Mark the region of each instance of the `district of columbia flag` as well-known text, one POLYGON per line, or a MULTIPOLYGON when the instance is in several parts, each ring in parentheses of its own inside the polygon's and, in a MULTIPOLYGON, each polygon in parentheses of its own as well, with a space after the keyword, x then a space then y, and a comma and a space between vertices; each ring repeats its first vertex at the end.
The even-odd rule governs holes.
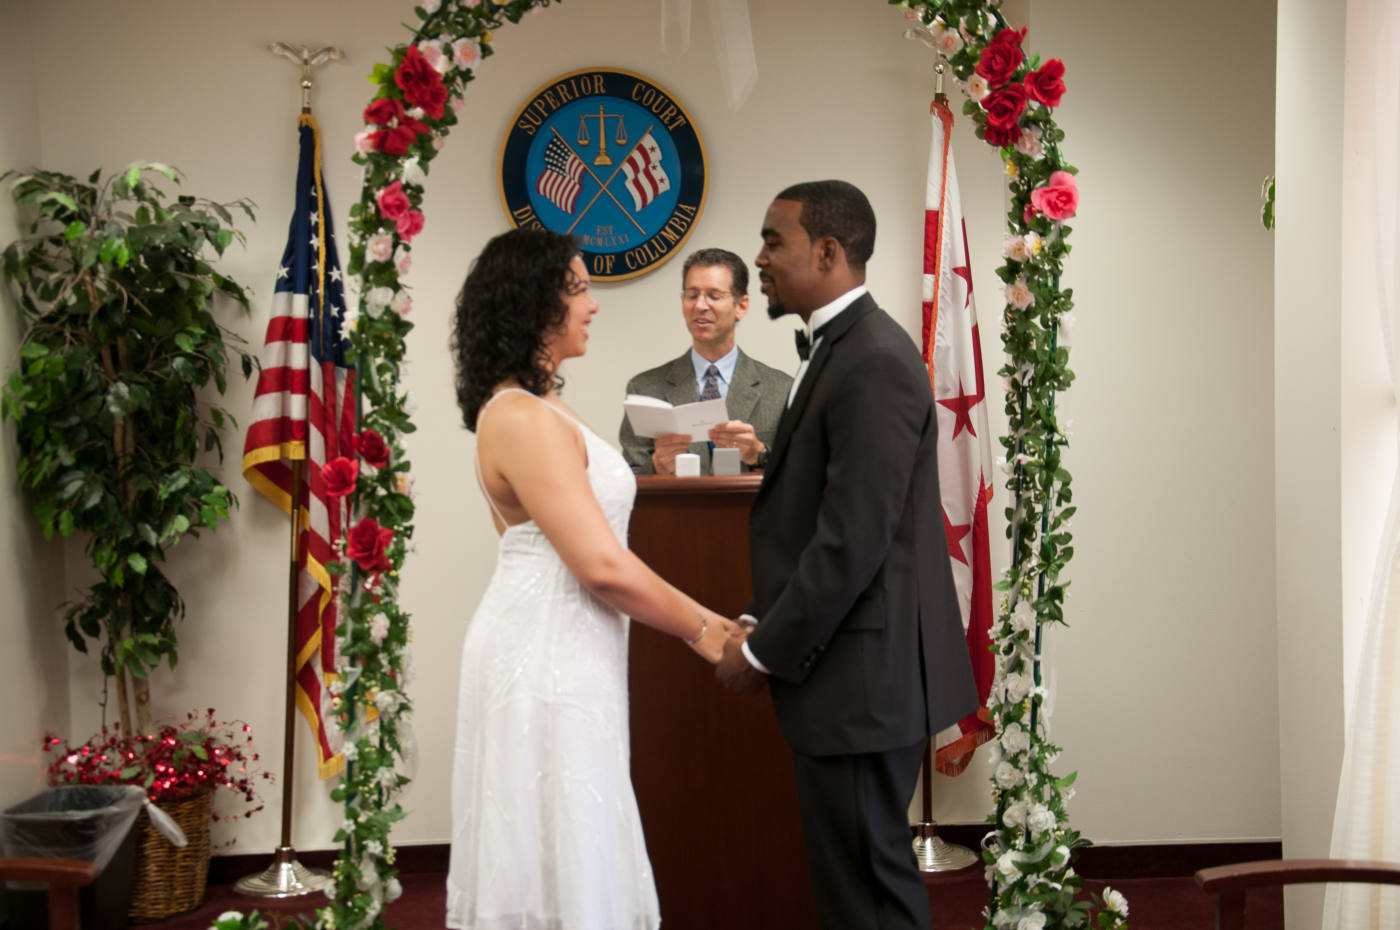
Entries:
POLYGON ((943 774, 956 775, 964 771, 977 747, 995 735, 986 707, 994 670, 990 639, 994 613, 987 512, 992 494, 992 457, 985 388, 967 242, 951 145, 953 113, 938 99, 931 105, 932 133, 926 194, 923 282, 923 349, 938 414, 938 459, 944 523, 953 575, 981 707, 934 737, 934 767, 943 774))
POLYGON ((581 188, 581 177, 585 166, 560 138, 551 138, 547 145, 544 158, 545 165, 536 181, 536 191, 564 212, 572 214, 581 188))
MULTIPOLYGON (((277 275, 243 459, 244 477, 263 495, 291 515, 296 508, 302 516, 294 557, 298 565, 295 672, 295 701, 311 728, 317 750, 319 776, 326 779, 342 771, 341 737, 326 725, 332 715, 328 685, 336 678, 336 602, 333 582, 324 565, 333 560, 332 542, 340 538, 345 520, 344 497, 328 497, 321 467, 336 455, 353 455, 352 438, 356 422, 355 371, 344 361, 348 344, 341 334, 345 308, 330 209, 322 178, 320 137, 314 118, 304 113, 299 120, 300 152, 293 211, 288 239, 277 275), (302 481, 293 487, 293 462, 303 462, 302 481)), ((280 582, 284 576, 281 561, 268 583, 280 582)))
POLYGON ((622 170, 625 177, 624 186, 632 198, 635 210, 639 211, 647 205, 659 194, 670 189, 670 181, 662 166, 662 152, 649 130, 624 160, 622 170))

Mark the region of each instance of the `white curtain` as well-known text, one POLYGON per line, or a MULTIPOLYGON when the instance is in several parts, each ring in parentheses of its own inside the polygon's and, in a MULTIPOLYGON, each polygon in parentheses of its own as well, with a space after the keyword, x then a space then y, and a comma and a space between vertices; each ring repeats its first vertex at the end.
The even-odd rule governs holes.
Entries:
MULTIPOLYGON (((731 110, 737 111, 744 103, 755 85, 757 76, 756 58, 748 9, 748 0, 708 0, 718 73, 731 110)), ((678 32, 679 52, 684 53, 690 44, 691 0, 661 0, 661 30, 663 51, 671 52, 670 35, 678 32)))
MULTIPOLYGON (((1345 96, 1356 103, 1356 120, 1349 119, 1344 135, 1346 170, 1344 196, 1348 204, 1361 205, 1344 237, 1344 248, 1353 248, 1360 267, 1358 295, 1376 306, 1394 394, 1400 403, 1400 193, 1400 3, 1395 0, 1348 0, 1345 96)), ((1332 858, 1400 861, 1400 474, 1393 479, 1377 561, 1343 763, 1331 849, 1332 858)), ((1365 930, 1400 927, 1400 887, 1354 884, 1327 886, 1323 930, 1365 930)), ((1281 223, 1286 221, 1288 193, 1280 191, 1281 223)))

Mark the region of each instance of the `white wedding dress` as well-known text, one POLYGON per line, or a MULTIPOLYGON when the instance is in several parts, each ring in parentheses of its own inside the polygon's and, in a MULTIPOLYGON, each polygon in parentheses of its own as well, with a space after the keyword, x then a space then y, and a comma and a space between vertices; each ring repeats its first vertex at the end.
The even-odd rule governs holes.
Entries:
MULTIPOLYGON (((529 521, 508 527, 500 538, 496 570, 468 627, 463 644, 452 790, 452 834, 446 926, 466 930, 654 930, 660 925, 659 906, 631 782, 627 680, 628 618, 581 587, 537 525, 529 521)), ((589 484, 616 537, 625 545, 636 480, 618 451, 577 421, 551 406, 580 430, 586 444, 589 484)))

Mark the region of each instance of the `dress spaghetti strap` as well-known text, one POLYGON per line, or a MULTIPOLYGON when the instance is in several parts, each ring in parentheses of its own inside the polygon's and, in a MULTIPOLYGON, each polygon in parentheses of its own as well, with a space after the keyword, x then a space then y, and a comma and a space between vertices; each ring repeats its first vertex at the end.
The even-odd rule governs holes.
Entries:
MULTIPOLYGON (((545 406, 570 422, 582 432, 582 424, 570 415, 560 410, 527 390, 516 387, 505 387, 491 396, 477 412, 477 430, 479 435, 481 420, 489 407, 499 397, 509 392, 521 393, 539 400, 545 406)), ((526 520, 516 524, 509 523, 498 508, 484 483, 484 478, 480 467, 479 442, 474 459, 476 475, 478 484, 492 511, 502 526, 507 529, 530 521, 526 520)))

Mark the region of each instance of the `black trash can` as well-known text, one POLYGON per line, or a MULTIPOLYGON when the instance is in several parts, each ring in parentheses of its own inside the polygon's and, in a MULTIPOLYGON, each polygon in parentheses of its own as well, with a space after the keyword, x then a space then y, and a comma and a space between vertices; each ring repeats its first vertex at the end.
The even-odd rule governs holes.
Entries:
MULTIPOLYGON (((0 849, 5 856, 77 859, 96 863, 100 871, 93 883, 80 889, 79 900, 82 930, 126 930, 136 834, 132 828, 145 800, 145 790, 136 786, 66 786, 52 788, 0 813, 0 849)), ((0 927, 4 930, 40 930, 47 926, 47 891, 45 886, 10 882, 0 890, 0 927)))

